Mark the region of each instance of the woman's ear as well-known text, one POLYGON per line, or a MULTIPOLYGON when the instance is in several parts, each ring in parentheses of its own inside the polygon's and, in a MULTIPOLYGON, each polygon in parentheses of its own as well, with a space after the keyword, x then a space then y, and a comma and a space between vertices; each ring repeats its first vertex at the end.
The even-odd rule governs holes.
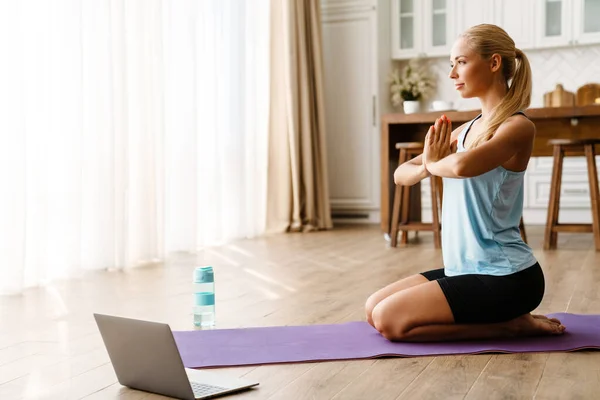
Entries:
POLYGON ((498 71, 501 67, 502 59, 500 55, 495 53, 495 54, 492 55, 490 61, 490 67, 492 72, 494 72, 498 71))

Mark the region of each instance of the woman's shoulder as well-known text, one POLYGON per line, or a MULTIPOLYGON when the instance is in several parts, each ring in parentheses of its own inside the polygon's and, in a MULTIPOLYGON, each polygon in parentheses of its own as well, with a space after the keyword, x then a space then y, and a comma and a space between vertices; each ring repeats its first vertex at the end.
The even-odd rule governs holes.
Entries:
POLYGON ((535 128, 535 126, 533 122, 522 112, 518 112, 508 117, 503 123, 510 122, 518 126, 533 128, 535 128))
POLYGON ((506 133, 510 133, 529 136, 529 135, 534 136, 536 131, 534 123, 528 118, 523 114, 517 113, 504 120, 500 125, 498 129, 506 133))

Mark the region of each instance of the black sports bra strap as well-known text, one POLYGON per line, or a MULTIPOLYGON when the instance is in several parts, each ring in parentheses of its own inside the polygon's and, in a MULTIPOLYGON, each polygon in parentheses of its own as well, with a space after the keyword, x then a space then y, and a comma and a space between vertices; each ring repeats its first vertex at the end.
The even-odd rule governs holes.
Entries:
POLYGON ((527 115, 522 111, 518 111, 514 113, 513 116, 519 114, 520 114, 529 119, 527 115))

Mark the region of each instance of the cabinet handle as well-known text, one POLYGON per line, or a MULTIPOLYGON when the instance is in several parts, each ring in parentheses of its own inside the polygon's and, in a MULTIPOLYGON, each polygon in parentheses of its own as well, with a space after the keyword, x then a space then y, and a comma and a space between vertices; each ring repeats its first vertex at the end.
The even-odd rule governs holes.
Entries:
POLYGON ((376 96, 372 96, 372 124, 374 127, 377 126, 376 115, 376 96))
POLYGON ((577 189, 571 188, 573 189, 564 189, 563 192, 565 194, 587 194, 589 190, 585 189, 577 189))

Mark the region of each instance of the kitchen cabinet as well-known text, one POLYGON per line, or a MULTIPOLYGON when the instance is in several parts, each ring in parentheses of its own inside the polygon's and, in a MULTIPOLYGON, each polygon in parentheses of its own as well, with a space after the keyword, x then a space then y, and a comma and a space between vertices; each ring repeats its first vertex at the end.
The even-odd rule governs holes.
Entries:
POLYGON ((535 21, 536 25, 536 48, 543 48, 565 46, 572 44, 572 23, 573 15, 572 4, 573 0, 536 0, 536 13, 537 17, 535 21))
POLYGON ((522 50, 534 49, 535 45, 535 32, 533 22, 535 18, 535 2, 532 0, 494 0, 493 9, 493 23, 503 28, 515 42, 516 47, 522 50), (514 11, 519 9, 519 13, 514 11))
POLYGON ((393 59, 408 59, 416 57, 434 57, 448 55, 456 35, 456 0, 391 0, 392 54, 393 59))
POLYGON ((536 0, 536 12, 537 16, 536 25, 536 48, 561 47, 600 43, 600 0, 536 0))
POLYGON ((393 59, 408 59, 416 57, 436 57, 449 55, 454 40, 459 34, 475 24, 490 23, 503 27, 513 39, 518 48, 525 50, 573 46, 600 43, 600 0, 416 0, 391 0, 392 4, 391 14, 392 54, 393 59))
POLYGON ((576 45, 585 44, 600 43, 600 0, 573 0, 575 4, 573 8, 574 12, 573 19, 573 44, 576 45))
POLYGON ((497 25, 503 28, 511 37, 515 42, 516 47, 524 50, 534 48, 535 44, 535 33, 533 24, 535 9, 535 0, 483 0, 479 1, 469 0, 457 0, 457 6, 455 11, 456 29, 458 34, 477 24, 488 23, 497 25), (519 8, 518 14, 514 11, 519 8))

